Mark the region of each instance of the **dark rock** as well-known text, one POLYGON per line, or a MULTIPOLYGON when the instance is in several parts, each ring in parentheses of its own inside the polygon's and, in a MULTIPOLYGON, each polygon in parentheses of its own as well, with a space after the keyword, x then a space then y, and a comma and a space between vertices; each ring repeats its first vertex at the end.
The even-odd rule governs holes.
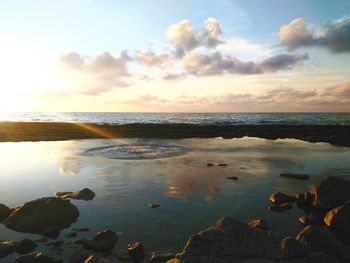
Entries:
POLYGON ((46 244, 46 246, 61 247, 64 243, 64 241, 62 240, 57 240, 59 241, 50 242, 46 244))
POLYGON ((42 253, 30 253, 32 254, 28 254, 17 257, 14 263, 56 263, 61 261, 56 261, 52 258, 42 253))
POLYGON ((270 207, 269 205, 268 210, 276 212, 285 212, 285 209, 283 207, 275 205, 271 206, 270 207))
POLYGON ((150 202, 149 204, 148 202, 148 206, 151 208, 157 208, 161 206, 159 204, 150 202))
POLYGON ((339 261, 334 257, 329 255, 322 252, 314 252, 305 257, 296 259, 294 260, 282 261, 282 263, 323 263, 339 263, 339 261))
POLYGON ((226 167, 227 165, 228 164, 222 163, 216 163, 218 164, 214 163, 209 163, 208 162, 207 167, 217 166, 222 167, 226 167))
POLYGON ((238 177, 234 176, 228 176, 230 177, 226 177, 226 179, 233 180, 238 180, 238 177))
POLYGON ((122 249, 118 251, 117 255, 118 259, 120 259, 122 261, 131 261, 133 260, 131 256, 128 251, 129 250, 124 249, 122 249))
POLYGON ((298 206, 298 207, 303 209, 307 208, 311 206, 313 201, 313 197, 311 193, 309 192, 304 192, 306 193, 301 193, 296 196, 296 202, 298 206))
POLYGON ((80 228, 76 229, 78 228, 73 228, 74 231, 81 232, 86 232, 91 230, 88 228, 80 228))
POLYGON ((50 197, 46 198, 41 198, 26 203, 21 207, 16 208, 3 222, 8 228, 21 232, 39 234, 44 233, 53 229, 62 230, 75 222, 79 215, 78 209, 68 200, 64 200, 60 198, 50 197))
POLYGON ((15 251, 18 245, 18 243, 14 241, 6 240, 0 240, 0 258, 6 257, 7 256, 15 251))
POLYGON ((293 208, 292 204, 290 203, 284 203, 280 205, 281 208, 289 210, 293 208))
POLYGON ((312 219, 309 219, 311 218, 304 216, 302 216, 298 218, 299 222, 305 226, 310 225, 314 224, 313 223, 312 219))
POLYGON ((68 262, 69 263, 83 263, 95 252, 83 249, 77 249, 79 250, 74 250, 69 257, 68 262))
POLYGON ((306 245, 300 242, 294 238, 289 237, 285 237, 281 242, 281 251, 284 259, 285 257, 286 259, 293 258, 297 258, 305 256, 309 254, 311 252, 310 251, 306 245))
POLYGON ((142 244, 139 242, 134 242, 136 243, 129 244, 128 247, 128 252, 132 258, 135 263, 140 263, 144 260, 145 256, 145 253, 142 244))
POLYGON ((308 225, 297 235, 296 239, 307 246, 310 250, 316 252, 320 252, 320 251, 338 258, 346 260, 350 260, 350 255, 345 246, 334 237, 326 227, 318 227, 308 225))
POLYGON ((0 222, 10 215, 11 211, 11 208, 10 208, 5 205, 1 203, 0 204, 0 222))
POLYGON ((116 243, 118 239, 118 235, 114 232, 110 230, 104 230, 102 231, 97 233, 96 236, 89 240, 85 239, 79 240, 81 241, 77 243, 81 243, 85 249, 90 249, 97 252, 106 252, 112 250, 116 243))
POLYGON ((249 226, 253 228, 259 228, 264 230, 268 230, 269 229, 268 224, 264 220, 260 218, 261 219, 255 219, 249 222, 248 223, 249 226))
POLYGON ((156 252, 152 253, 151 260, 150 258, 150 263, 166 263, 167 261, 172 259, 175 258, 175 254, 173 253, 154 253, 156 252))
POLYGON ((342 242, 346 245, 350 246, 350 201, 343 205, 333 209, 327 213, 324 219, 325 224, 329 227, 330 231, 342 242))
POLYGON ((296 199, 296 197, 292 196, 290 196, 286 194, 279 192, 273 193, 275 194, 270 195, 269 199, 273 204, 277 205, 281 205, 281 204, 294 202, 296 199))
POLYGON ((47 229, 43 232, 40 234, 51 239, 57 239, 60 234, 60 230, 57 228, 51 228, 47 229))
POLYGON ((289 178, 302 180, 306 180, 310 178, 310 176, 305 174, 301 174, 287 173, 281 173, 280 176, 283 177, 289 178))
POLYGON ((76 237, 77 235, 77 233, 75 232, 71 232, 66 235, 65 236, 65 237, 70 238, 76 237))
POLYGON ((37 245, 34 241, 27 239, 22 239, 18 244, 17 249, 16 247, 16 252, 22 255, 25 254, 32 252, 37 246, 37 245))
POLYGON ((64 199, 70 198, 72 199, 83 200, 87 201, 91 200, 95 197, 95 193, 91 190, 87 188, 85 188, 80 191, 74 192, 59 192, 55 193, 56 195, 57 196, 64 199))
POLYGON ((314 208, 322 210, 329 210, 338 206, 342 205, 350 199, 350 181, 339 178, 337 177, 329 176, 321 180, 320 184, 314 185, 311 189, 311 193, 314 199, 313 204, 314 208))

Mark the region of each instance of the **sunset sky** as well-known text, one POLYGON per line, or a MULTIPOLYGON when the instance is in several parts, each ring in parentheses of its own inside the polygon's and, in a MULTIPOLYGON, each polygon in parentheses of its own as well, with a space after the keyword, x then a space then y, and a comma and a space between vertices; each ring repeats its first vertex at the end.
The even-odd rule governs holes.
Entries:
POLYGON ((212 0, 150 0, 146 1, 48 0, 2 0, 0 6, 0 111, 42 111, 63 112, 67 111, 152 112, 237 112, 302 111, 350 111, 350 1, 302 0, 285 1, 275 0, 256 1, 212 0))

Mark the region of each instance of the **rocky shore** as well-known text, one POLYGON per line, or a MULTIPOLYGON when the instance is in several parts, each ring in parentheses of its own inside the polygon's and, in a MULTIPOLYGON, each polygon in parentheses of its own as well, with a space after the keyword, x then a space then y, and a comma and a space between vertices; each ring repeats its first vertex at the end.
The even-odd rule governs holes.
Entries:
MULTIPOLYGON (((115 247, 119 239, 118 234, 108 229, 101 230, 89 239, 79 237, 79 232, 90 229, 74 229, 64 237, 77 240, 70 242, 64 239, 56 240, 60 235, 62 229, 69 228, 72 223, 78 220, 79 212, 77 208, 69 199, 91 200, 96 196, 94 192, 86 188, 80 191, 72 192, 56 193, 56 197, 45 197, 28 202, 18 208, 10 208, 0 203, 0 222, 9 228, 19 232, 41 234, 43 238, 35 241, 26 239, 20 241, 6 240, 0 240, 0 259, 5 261, 7 256, 14 253, 19 254, 13 263, 44 263, 64 262, 59 258, 54 258, 36 250, 39 243, 44 243, 48 246, 56 249, 59 253, 63 251, 62 245, 66 242, 72 243, 72 252, 67 263, 87 263, 97 262, 101 263, 130 262, 139 263, 143 262, 158 263, 225 263, 238 262, 253 263, 264 262, 303 263, 322 262, 327 263, 344 262, 350 262, 350 181, 331 176, 324 178, 307 192, 292 196, 287 193, 275 192, 268 197, 271 203, 270 209, 271 213, 282 212, 295 206, 303 210, 305 215, 294 220, 299 220, 305 227, 302 231, 291 236, 282 236, 269 230, 269 226, 261 217, 246 223, 227 216, 220 219, 212 226, 191 236, 181 252, 151 253, 145 250, 142 244, 136 241, 130 244, 126 248, 115 251, 115 247)), ((292 175, 286 180, 303 180, 307 179, 305 175, 292 175)))
POLYGON ((78 139, 109 138, 166 138, 170 139, 187 138, 205 138, 220 137, 227 138, 256 137, 269 139, 288 138, 298 139, 310 142, 326 142, 334 145, 345 146, 350 146, 350 125, 206 125, 184 124, 137 124, 115 125, 104 124, 70 123, 26 122, 2 122, 0 125, 0 142, 21 141, 48 141, 78 139))

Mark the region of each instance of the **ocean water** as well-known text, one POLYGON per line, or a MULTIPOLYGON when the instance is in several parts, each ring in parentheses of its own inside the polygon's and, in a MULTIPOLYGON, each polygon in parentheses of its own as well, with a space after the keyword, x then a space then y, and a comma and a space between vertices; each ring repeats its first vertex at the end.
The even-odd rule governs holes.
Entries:
MULTIPOLYGON (((174 140, 158 139, 110 139, 78 140, 47 142, 30 142, 0 143, 0 202, 12 207, 17 207, 27 201, 46 196, 52 196, 59 191, 75 191, 88 187, 97 194, 92 201, 72 200, 80 212, 79 220, 63 231, 57 240, 65 240, 63 253, 41 244, 35 251, 42 251, 58 258, 66 259, 72 251, 71 242, 84 237, 91 238, 97 231, 108 228, 118 233, 119 239, 113 254, 124 248, 131 242, 141 241, 146 251, 179 252, 184 246, 190 235, 212 225, 218 218, 227 215, 246 222, 252 219, 261 217, 267 221, 272 231, 285 235, 295 236, 303 227, 296 219, 305 213, 296 207, 283 213, 270 212, 267 208, 269 204, 268 197, 271 193, 279 191, 294 195, 307 190, 325 176, 331 174, 350 179, 350 148, 333 146, 326 143, 311 143, 295 140, 270 140, 255 138, 227 139, 217 138, 203 139, 174 140), (312 176, 308 181, 302 181, 279 177, 281 172, 305 173, 312 176), (74 228, 90 228, 90 232, 80 232, 76 238, 64 238, 74 228), (207 163, 226 163, 227 167, 207 167, 207 163), (160 207, 155 209, 148 208, 148 202, 160 203, 160 207), (238 176, 238 181, 227 180, 227 176, 238 176)), ((20 240, 25 237, 36 241, 41 236, 15 232, 0 224, 0 239, 20 240)), ((0 260, 8 263, 16 254, 0 260)))
POLYGON ((231 124, 235 125, 248 124, 255 124, 259 125, 270 124, 305 125, 350 125, 350 113, 103 113, 99 112, 91 113, 52 113, 29 112, 25 113, 1 113, 0 117, 0 121, 50 122, 72 122, 95 123, 125 124, 132 123, 174 123, 207 124, 231 124))

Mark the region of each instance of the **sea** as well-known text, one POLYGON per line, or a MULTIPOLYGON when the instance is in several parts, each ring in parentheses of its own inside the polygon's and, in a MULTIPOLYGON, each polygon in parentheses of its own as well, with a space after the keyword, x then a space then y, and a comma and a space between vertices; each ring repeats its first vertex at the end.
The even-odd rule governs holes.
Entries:
POLYGON ((0 122, 74 122, 87 123, 110 124, 150 123, 154 124, 171 123, 202 124, 203 125, 211 124, 224 125, 272 125, 276 124, 285 125, 350 125, 350 113, 260 113, 137 113, 115 112, 63 112, 59 113, 45 112, 14 112, 10 113, 0 113, 0 122))

